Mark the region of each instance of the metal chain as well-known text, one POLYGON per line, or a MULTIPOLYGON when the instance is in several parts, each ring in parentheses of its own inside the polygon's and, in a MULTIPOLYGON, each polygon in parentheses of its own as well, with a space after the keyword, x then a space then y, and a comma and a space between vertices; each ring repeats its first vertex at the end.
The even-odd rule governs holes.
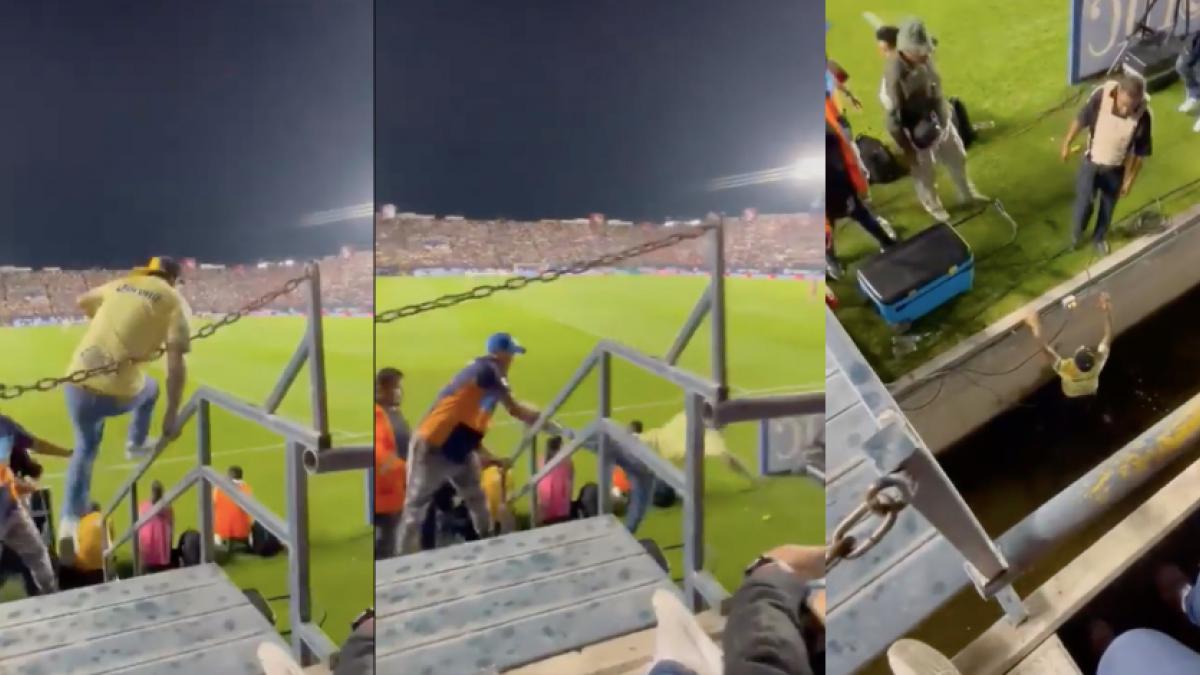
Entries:
POLYGON ((605 267, 686 241, 701 237, 717 225, 707 224, 693 227, 688 231, 675 234, 592 259, 550 268, 532 277, 520 276, 512 277, 499 284, 484 284, 463 292, 444 295, 434 299, 376 313, 375 323, 387 323, 426 312, 449 307, 468 301, 486 298, 500 291, 518 290, 536 282, 546 283, 554 281, 564 276, 575 275, 600 267, 605 267))
MULTIPOLYGON (((131 358, 97 367, 81 369, 60 377, 45 377, 27 385, 8 385, 0 384, 0 400, 12 400, 20 397, 29 392, 48 392, 64 384, 79 384, 99 376, 115 373, 126 365, 153 361, 161 357, 165 352, 165 347, 159 347, 149 355, 139 358, 131 358)), ((224 315, 219 319, 200 328, 189 339, 198 340, 210 337, 220 329, 235 323, 247 315, 264 307, 273 301, 292 292, 303 283, 309 280, 310 276, 307 271, 304 275, 290 279, 277 289, 263 295, 237 310, 224 315)))
POLYGON ((899 515, 911 502, 915 487, 908 475, 897 473, 881 477, 871 485, 860 505, 837 525, 834 531, 832 540, 826 550, 826 574, 843 560, 855 559, 864 555, 887 535, 897 520, 899 515), (880 518, 880 522, 869 536, 863 540, 849 533, 873 516, 880 518))

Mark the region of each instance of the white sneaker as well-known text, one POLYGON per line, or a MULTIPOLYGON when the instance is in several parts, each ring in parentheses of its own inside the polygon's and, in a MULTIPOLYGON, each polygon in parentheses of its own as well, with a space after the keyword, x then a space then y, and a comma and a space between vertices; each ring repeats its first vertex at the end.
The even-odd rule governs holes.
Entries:
POLYGON ((887 652, 888 665, 894 675, 962 675, 949 659, 926 644, 912 639, 901 639, 891 645, 887 652))
POLYGON ((78 520, 70 517, 64 517, 60 522, 58 532, 57 552, 60 564, 69 567, 73 566, 75 562, 75 556, 77 549, 78 520))
POLYGON ((142 459, 153 451, 159 442, 155 439, 147 439, 143 444, 139 445, 127 441, 125 453, 127 460, 135 460, 142 459))
POLYGON ((275 643, 265 642, 259 645, 257 651, 257 657, 266 675, 304 675, 304 670, 295 660, 290 653, 275 643))
POLYGON ((1182 113, 1187 114, 1194 112, 1200 108, 1200 99, 1193 98, 1189 97, 1179 106, 1178 111, 1182 113))
POLYGON ((1193 127, 1193 131, 1199 133, 1200 133, 1200 119, 1197 119, 1197 120, 1193 127))
POLYGON ((952 220, 950 214, 943 208, 936 208, 934 209, 927 209, 928 214, 940 223, 948 223, 952 220))

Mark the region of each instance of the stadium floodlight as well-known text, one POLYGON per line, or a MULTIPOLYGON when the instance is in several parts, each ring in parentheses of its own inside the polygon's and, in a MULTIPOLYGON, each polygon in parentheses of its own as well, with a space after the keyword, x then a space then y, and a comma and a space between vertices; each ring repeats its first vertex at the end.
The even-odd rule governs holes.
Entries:
POLYGON ((801 182, 810 182, 815 181, 824 182, 824 156, 811 155, 807 155, 798 160, 791 168, 791 176, 794 181, 801 182))

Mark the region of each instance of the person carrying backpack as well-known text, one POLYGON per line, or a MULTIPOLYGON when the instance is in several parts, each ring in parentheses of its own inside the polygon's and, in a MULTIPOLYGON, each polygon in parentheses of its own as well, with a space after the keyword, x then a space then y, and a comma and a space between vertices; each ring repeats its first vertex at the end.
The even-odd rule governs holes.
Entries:
POLYGON ((826 259, 828 276, 836 280, 841 278, 843 271, 836 254, 832 225, 842 218, 851 218, 876 240, 882 250, 897 244, 897 237, 888 223, 874 214, 865 201, 868 185, 866 177, 860 169, 857 158, 850 141, 845 135, 837 122, 836 111, 827 103, 825 111, 826 157, 825 205, 827 226, 826 237, 826 259))

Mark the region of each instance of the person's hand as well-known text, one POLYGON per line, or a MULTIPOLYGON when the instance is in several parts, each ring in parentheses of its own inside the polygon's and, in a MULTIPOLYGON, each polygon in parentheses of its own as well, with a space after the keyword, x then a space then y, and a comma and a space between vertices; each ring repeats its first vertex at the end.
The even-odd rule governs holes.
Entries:
POLYGON ((1060 158, 1062 162, 1066 162, 1070 157, 1071 153, 1071 149, 1069 144, 1063 143, 1061 147, 1060 154, 1060 158))
POLYGON ((1036 313, 1031 311, 1026 317, 1024 321, 1031 331, 1034 337, 1040 337, 1041 329, 1040 322, 1036 313))
POLYGON ((846 92, 848 98, 851 104, 855 110, 861 111, 863 108, 861 101, 851 93, 846 92))
POLYGON ((179 431, 177 428, 177 412, 172 410, 167 410, 162 421, 161 438, 163 442, 169 442, 174 440, 178 437, 179 431))
POLYGON ((1131 182, 1127 181, 1123 181, 1120 190, 1120 196, 1123 197, 1127 196, 1131 190, 1131 182))
POLYGON ((794 574, 806 580, 819 579, 825 577, 825 560, 826 550, 824 546, 806 546, 786 544, 767 551, 765 555, 788 566, 794 574))

